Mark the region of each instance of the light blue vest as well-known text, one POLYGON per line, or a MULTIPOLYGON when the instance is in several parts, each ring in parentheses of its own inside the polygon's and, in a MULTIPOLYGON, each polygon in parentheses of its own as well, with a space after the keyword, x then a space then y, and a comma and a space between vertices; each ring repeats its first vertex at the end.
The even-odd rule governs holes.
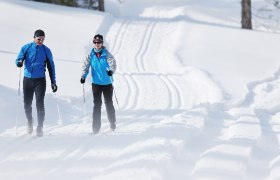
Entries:
POLYGON ((113 83, 109 75, 108 77, 107 71, 109 68, 109 66, 107 62, 107 51, 106 49, 102 49, 102 52, 100 58, 97 57, 95 53, 94 49, 93 49, 90 54, 90 60, 91 58, 90 64, 91 62, 91 67, 92 83, 100 85, 107 85, 113 83))

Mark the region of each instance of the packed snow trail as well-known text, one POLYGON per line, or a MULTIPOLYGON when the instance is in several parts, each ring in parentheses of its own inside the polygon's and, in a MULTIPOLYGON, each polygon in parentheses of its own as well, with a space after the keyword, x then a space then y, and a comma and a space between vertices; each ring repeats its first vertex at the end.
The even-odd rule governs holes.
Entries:
MULTIPOLYGON (((0 91, 1 120, 0 137, 0 179, 48 179, 149 180, 192 179, 265 179, 270 180, 279 179, 279 120, 280 94, 279 70, 272 75, 278 65, 277 46, 279 35, 266 33, 243 31, 239 29, 239 3, 235 1, 227 1, 207 2, 202 0, 183 2, 184 6, 175 5, 177 1, 167 5, 148 6, 141 14, 142 17, 118 18, 108 14, 58 6, 24 1, 1 1, 1 13, 6 15, 0 17, 2 42, 1 52, 18 52, 20 45, 33 38, 28 33, 39 26, 48 32, 47 42, 54 50, 55 57, 77 61, 56 61, 59 91, 57 103, 55 97, 47 88, 46 103, 46 118, 43 138, 26 135, 26 120, 22 109, 20 110, 19 135, 15 136, 14 124, 17 88, 17 78, 18 70, 14 65, 15 53, 0 53, 0 91), (81 68, 79 64, 91 47, 93 33, 105 33, 106 44, 118 60, 118 70, 115 76, 115 88, 121 108, 117 112, 117 132, 109 133, 109 124, 103 107, 101 134, 92 135, 91 123, 83 124, 83 110, 82 87, 79 81, 81 68), (229 84, 241 89, 248 84, 248 91, 244 91, 245 96, 240 103, 230 104, 226 101, 232 97, 223 87, 229 84), (58 102, 61 113, 62 125, 57 125, 58 116, 56 106, 58 102), (224 78, 228 83, 218 81, 224 78), (265 43, 265 48, 259 42, 265 43), (216 64, 222 64, 220 69, 216 64), (236 73, 235 68, 241 70, 236 73)), ((89 79, 86 84, 86 111, 87 120, 91 121, 92 105, 92 93, 89 79)), ((142 1, 135 10, 135 5, 128 8, 124 15, 130 11, 139 12, 140 4, 153 1, 142 1)), ((23 107, 21 96, 20 107, 23 107)))

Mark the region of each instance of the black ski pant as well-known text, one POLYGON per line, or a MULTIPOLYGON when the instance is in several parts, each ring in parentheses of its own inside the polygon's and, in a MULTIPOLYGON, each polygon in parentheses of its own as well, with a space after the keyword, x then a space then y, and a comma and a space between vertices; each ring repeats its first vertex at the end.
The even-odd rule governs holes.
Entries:
POLYGON ((45 116, 44 100, 46 89, 46 79, 44 78, 30 78, 24 77, 23 82, 24 105, 25 113, 27 118, 29 122, 33 121, 32 112, 32 103, 34 94, 35 92, 36 103, 37 113, 38 127, 43 127, 43 124, 45 116))
POLYGON ((112 84, 106 85, 102 85, 92 84, 92 89, 94 101, 93 114, 93 120, 92 127, 94 132, 97 133, 98 133, 101 127, 101 115, 102 97, 102 93, 104 97, 107 114, 108 119, 110 123, 111 128, 115 128, 116 118, 115 113, 115 109, 114 107, 112 97, 113 99, 113 88, 112 84))

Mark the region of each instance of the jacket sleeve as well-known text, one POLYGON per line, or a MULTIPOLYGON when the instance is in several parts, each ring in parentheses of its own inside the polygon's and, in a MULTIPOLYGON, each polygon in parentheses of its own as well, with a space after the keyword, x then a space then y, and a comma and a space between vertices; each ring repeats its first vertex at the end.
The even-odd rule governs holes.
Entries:
POLYGON ((25 56, 26 52, 28 49, 28 45, 24 45, 21 49, 17 57, 15 62, 16 64, 16 66, 19 61, 23 62, 25 60, 25 56))
POLYGON ((51 49, 46 48, 47 62, 46 61, 47 65, 47 68, 49 72, 50 79, 52 84, 56 84, 56 80, 55 65, 53 60, 53 56, 50 50, 51 49))
POLYGON ((87 76, 89 72, 91 58, 89 54, 83 62, 82 69, 82 76, 81 74, 82 78, 86 79, 87 76))
POLYGON ((112 54, 108 51, 107 52, 107 62, 109 66, 110 70, 114 71, 112 72, 115 73, 116 72, 117 64, 116 66, 116 61, 112 54))

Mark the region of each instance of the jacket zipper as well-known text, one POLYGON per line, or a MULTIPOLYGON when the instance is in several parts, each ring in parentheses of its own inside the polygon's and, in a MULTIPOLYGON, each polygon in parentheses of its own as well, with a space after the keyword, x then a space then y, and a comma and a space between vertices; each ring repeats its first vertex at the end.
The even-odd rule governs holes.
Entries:
POLYGON ((36 51, 34 61, 32 64, 31 79, 32 77, 34 65, 36 61, 36 58, 38 49, 38 45, 36 45, 36 51))

